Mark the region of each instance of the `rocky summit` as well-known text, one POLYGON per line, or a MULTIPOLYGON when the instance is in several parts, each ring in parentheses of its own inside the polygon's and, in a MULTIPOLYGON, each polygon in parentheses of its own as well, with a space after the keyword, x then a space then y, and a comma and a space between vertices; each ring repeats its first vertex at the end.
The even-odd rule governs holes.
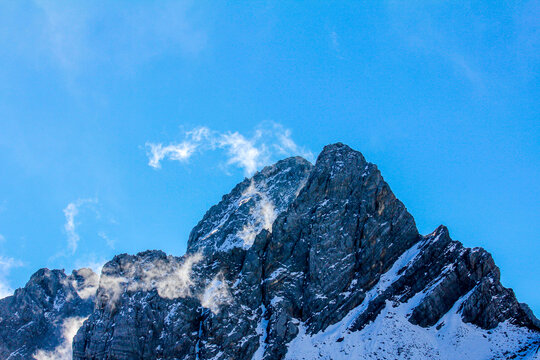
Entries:
POLYGON ((63 271, 43 269, 34 274, 26 286, 0 301, 0 359, 11 359, 273 359, 540 359, 540 324, 526 305, 518 302, 512 290, 501 286, 499 270, 488 252, 480 248, 465 248, 460 242, 452 240, 447 227, 441 226, 428 235, 419 234, 413 217, 395 196, 375 165, 366 161, 362 154, 339 142, 324 148, 314 165, 299 157, 288 158, 264 169, 239 184, 206 213, 189 235, 187 253, 179 258, 159 251, 148 251, 135 255, 121 254, 105 264, 99 276, 85 268, 67 275, 63 271))

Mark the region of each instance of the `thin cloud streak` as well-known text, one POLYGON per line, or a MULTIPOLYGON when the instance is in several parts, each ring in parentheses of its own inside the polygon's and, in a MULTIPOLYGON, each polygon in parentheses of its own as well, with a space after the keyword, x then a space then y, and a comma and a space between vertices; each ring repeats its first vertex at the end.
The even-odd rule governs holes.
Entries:
POLYGON ((64 229, 67 236, 68 244, 68 250, 73 254, 76 252, 80 238, 80 237, 76 230, 77 226, 75 219, 78 214, 81 207, 87 204, 97 203, 97 199, 79 199, 75 202, 69 203, 63 211, 65 216, 66 221, 64 225, 64 229))
POLYGON ((440 10, 445 5, 441 2, 440 7, 434 4, 414 3, 387 1, 387 7, 391 21, 391 25, 400 38, 401 37, 408 48, 415 51, 419 51, 429 56, 436 56, 452 67, 456 75, 466 80, 477 93, 484 94, 486 90, 486 75, 480 65, 481 61, 473 51, 468 50, 465 45, 449 28, 447 23, 441 23, 436 20, 440 10))
POLYGON ((104 231, 100 231, 99 233, 98 231, 98 236, 104 240, 106 244, 110 249, 114 250, 115 248, 116 241, 115 240, 110 238, 104 231))

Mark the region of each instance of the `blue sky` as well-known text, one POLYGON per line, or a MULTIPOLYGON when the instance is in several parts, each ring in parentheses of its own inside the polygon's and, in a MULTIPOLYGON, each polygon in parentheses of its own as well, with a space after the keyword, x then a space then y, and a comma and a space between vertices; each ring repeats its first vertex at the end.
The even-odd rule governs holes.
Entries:
POLYGON ((540 313, 539 215, 540 171, 540 90, 538 85, 540 65, 539 1, 507 2, 382 1, 378 2, 193 2, 91 1, 63 2, 37 1, 0 2, 0 294, 23 285, 38 267, 71 268, 102 263, 117 253, 157 249, 179 255, 184 253, 189 232, 205 211, 254 169, 294 153, 315 157, 325 144, 339 141, 349 144, 379 166, 396 195, 407 205, 422 233, 429 233, 440 224, 449 226, 452 237, 471 247, 482 246, 492 253, 503 274, 503 284, 515 289, 519 299, 540 313))

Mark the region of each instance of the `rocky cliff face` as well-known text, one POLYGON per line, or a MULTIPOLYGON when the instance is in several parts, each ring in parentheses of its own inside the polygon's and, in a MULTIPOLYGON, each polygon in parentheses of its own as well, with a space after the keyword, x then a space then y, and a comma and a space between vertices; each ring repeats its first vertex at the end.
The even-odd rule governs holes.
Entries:
MULTIPOLYGON (((38 348, 51 349, 58 345, 59 321, 71 316, 88 317, 73 340, 73 359, 334 359, 347 358, 388 359, 525 358, 534 354, 540 344, 539 324, 526 305, 519 303, 511 290, 501 286, 499 270, 484 249, 468 249, 450 238, 448 231, 443 225, 427 236, 419 235, 413 218, 392 192, 375 165, 368 163, 360 153, 340 143, 324 147, 314 166, 300 158, 289 158, 267 168, 239 184, 215 206, 211 208, 190 234, 186 256, 174 257, 159 251, 149 251, 135 255, 120 254, 104 266, 96 295, 87 299, 95 304, 91 313, 82 305, 72 306, 73 312, 54 312, 49 340, 37 342, 28 355, 38 348)), ((28 316, 16 323, 1 316, 0 324, 10 328, 13 343, 2 338, 0 358, 11 357, 30 335, 15 333, 30 321, 28 316)), ((0 302, 0 314, 21 313, 26 307, 22 294, 24 288, 0 302)), ((50 299, 50 292, 36 294, 32 299, 50 299)), ((72 281, 59 281, 70 286, 77 291, 72 281)), ((47 307, 39 303, 37 313, 47 307)))
MULTIPOLYGON (((98 283, 98 275, 89 269, 78 270, 67 276, 63 270, 55 270, 41 269, 32 276, 24 288, 16 290, 14 295, 0 300, 0 358, 13 360, 18 359, 31 359, 40 349, 43 360, 47 351, 52 351, 62 345, 65 339, 65 335, 72 338, 74 334, 67 334, 74 323, 80 322, 92 313, 94 306, 94 296, 98 283)), ((68 339, 69 345, 72 339, 68 339)))

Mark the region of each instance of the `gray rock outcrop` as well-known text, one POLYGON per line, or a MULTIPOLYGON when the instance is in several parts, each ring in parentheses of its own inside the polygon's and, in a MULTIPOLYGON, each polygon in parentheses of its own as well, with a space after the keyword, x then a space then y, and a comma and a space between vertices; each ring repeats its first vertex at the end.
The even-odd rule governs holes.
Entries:
POLYGON ((41 269, 32 275, 25 287, 15 291, 14 295, 0 300, 0 359, 31 359, 38 349, 51 351, 61 344, 63 337, 62 333, 64 321, 71 318, 83 318, 88 316, 93 312, 95 294, 97 287, 98 275, 89 269, 82 269, 74 271, 68 276, 61 270, 41 269))

